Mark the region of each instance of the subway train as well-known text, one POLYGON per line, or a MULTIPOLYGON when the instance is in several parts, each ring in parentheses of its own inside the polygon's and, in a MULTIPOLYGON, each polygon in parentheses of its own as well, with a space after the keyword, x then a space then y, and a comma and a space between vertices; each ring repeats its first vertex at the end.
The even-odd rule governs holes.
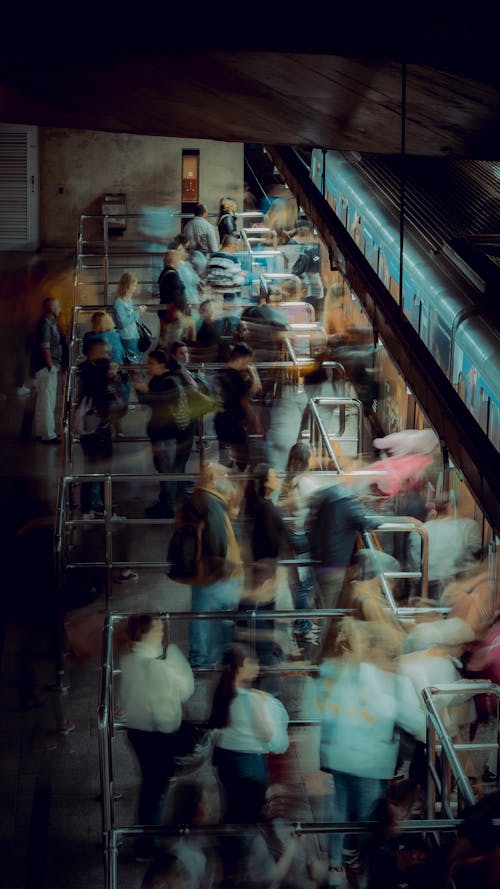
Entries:
MULTIPOLYGON (((500 328, 492 310, 491 281, 498 283, 498 258, 482 255, 480 271, 461 258, 455 243, 472 229, 453 225, 455 210, 450 204, 439 213, 419 187, 418 181, 409 179, 403 257, 402 303, 404 313, 496 448, 500 451, 500 328), (489 265, 491 269, 484 275, 484 267, 489 265)), ((314 149, 311 154, 311 177, 395 299, 399 299, 400 281, 400 221, 397 207, 399 198, 399 173, 388 161, 378 166, 376 160, 333 150, 314 149)), ((493 205, 488 198, 485 165, 479 164, 473 184, 476 203, 481 207, 480 224, 493 226, 493 212, 484 212, 493 205)), ((470 197, 473 191, 470 187, 466 203, 467 222, 473 217, 475 208, 470 197)), ((383 419, 386 428, 398 426, 398 418, 387 415, 383 419)), ((382 400, 386 414, 391 413, 388 404, 398 405, 398 397, 382 400)), ((495 169, 491 175, 498 186, 495 169)), ((450 187, 449 198, 454 198, 450 187)))

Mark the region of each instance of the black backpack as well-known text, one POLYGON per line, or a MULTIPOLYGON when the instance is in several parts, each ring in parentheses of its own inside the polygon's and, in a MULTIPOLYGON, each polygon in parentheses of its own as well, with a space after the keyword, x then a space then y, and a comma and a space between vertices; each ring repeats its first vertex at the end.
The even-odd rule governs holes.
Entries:
POLYGON ((320 250, 319 245, 313 244, 304 248, 303 251, 298 257, 291 270, 292 274, 299 277, 306 273, 320 272, 320 250))
POLYGON ((167 573, 170 578, 179 583, 194 585, 203 577, 203 534, 205 527, 205 520, 194 508, 189 498, 186 498, 182 507, 175 516, 172 535, 169 542, 167 552, 167 560, 170 564, 167 573))

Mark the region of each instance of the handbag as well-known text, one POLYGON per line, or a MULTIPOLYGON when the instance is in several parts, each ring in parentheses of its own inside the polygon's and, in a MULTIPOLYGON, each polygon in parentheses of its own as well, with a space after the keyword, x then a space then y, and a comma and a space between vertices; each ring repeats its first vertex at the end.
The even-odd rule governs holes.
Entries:
POLYGON ((138 346, 139 352, 145 352, 149 349, 152 344, 152 332, 146 324, 142 321, 136 321, 137 328, 139 335, 138 346))

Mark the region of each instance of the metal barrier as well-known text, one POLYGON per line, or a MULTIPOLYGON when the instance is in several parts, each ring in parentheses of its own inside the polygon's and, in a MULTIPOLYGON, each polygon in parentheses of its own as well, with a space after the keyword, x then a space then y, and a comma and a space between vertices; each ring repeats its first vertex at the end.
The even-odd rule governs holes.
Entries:
POLYGON ((438 808, 438 795, 441 811, 448 818, 453 818, 456 814, 451 798, 451 777, 455 781, 457 792, 456 808, 459 814, 465 806, 474 805, 477 800, 468 777, 457 753, 479 749, 496 751, 496 778, 497 788, 499 783, 500 747, 500 722, 499 718, 500 696, 500 686, 488 681, 472 681, 464 680, 456 683, 436 685, 422 689, 422 696, 426 708, 427 722, 427 815, 431 818, 438 808), (487 694, 494 695, 496 699, 496 739, 495 743, 453 742, 438 711, 436 696, 443 695, 455 699, 459 698, 459 703, 465 702, 476 694, 487 694), (438 754, 442 754, 440 758, 438 764, 438 754))
POLYGON ((330 442, 340 440, 344 435, 346 424, 346 408, 355 408, 357 415, 357 435, 355 439, 357 456, 361 453, 363 440, 363 407, 358 398, 329 396, 330 397, 314 397, 309 400, 301 420, 300 429, 300 437, 308 437, 313 445, 317 448, 320 443, 326 452, 327 456, 340 474, 342 471, 337 456, 330 442), (324 405, 339 409, 339 432, 334 434, 327 432, 318 411, 318 406, 324 405))
MULTIPOLYGON (((497 740, 494 744, 470 745, 453 745, 439 715, 434 698, 436 694, 453 694, 492 693, 500 701, 500 687, 490 682, 462 682, 449 685, 441 685, 424 689, 422 694, 426 709, 428 762, 428 790, 426 819, 399 823, 398 829, 405 833, 415 832, 434 835, 454 831, 461 822, 453 811, 450 799, 450 774, 455 778, 458 794, 457 810, 460 814, 464 805, 474 805, 476 798, 456 753, 457 749, 495 749, 497 754, 497 776, 499 760, 498 725, 498 704, 497 709, 497 740), (441 795, 441 819, 436 818, 437 808, 433 787, 438 787, 441 795), (435 764, 437 753, 441 753, 440 776, 435 764), (440 744, 434 741, 437 734, 440 744)), ((98 717, 102 824, 106 886, 113 887, 117 885, 117 856, 119 843, 126 837, 178 836, 188 831, 187 827, 136 825, 129 828, 115 825, 113 754, 113 739, 116 729, 126 728, 125 724, 115 719, 114 700, 114 681, 120 671, 114 660, 113 632, 116 625, 130 617, 129 613, 109 614, 106 619, 103 636, 103 651, 98 717)), ((299 834, 363 833, 375 829, 375 824, 371 822, 302 822, 290 821, 290 827, 299 834)), ((183 613, 156 612, 150 616, 167 621, 168 627, 173 622, 189 619, 240 619, 247 619, 255 624, 260 619, 269 619, 269 614, 250 612, 183 613)), ((189 833, 205 835, 236 835, 257 829, 257 825, 247 826, 226 824, 189 828, 189 833)), ((312 614, 339 618, 350 611, 342 609, 326 610, 319 612, 300 612, 305 616, 312 614)), ((290 720, 290 728, 317 725, 320 719, 290 720)), ((317 668, 310 664, 307 668, 287 667, 285 672, 315 673, 317 668)), ((275 619, 293 617, 297 612, 273 612, 275 619)), ((262 674, 281 672, 275 668, 263 668, 262 674)), ((196 672, 214 672, 206 670, 196 672)))

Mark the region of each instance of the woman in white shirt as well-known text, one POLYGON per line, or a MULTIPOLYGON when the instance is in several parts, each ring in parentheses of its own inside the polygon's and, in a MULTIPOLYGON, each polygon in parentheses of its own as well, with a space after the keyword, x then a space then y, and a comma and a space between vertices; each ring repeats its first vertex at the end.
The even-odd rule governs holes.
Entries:
POLYGON ((125 712, 128 729, 128 739, 137 757, 142 775, 138 812, 138 823, 142 825, 162 824, 164 801, 169 779, 173 773, 178 731, 182 720, 182 704, 192 696, 194 689, 194 680, 191 667, 177 645, 169 644, 165 655, 163 645, 163 622, 147 614, 129 617, 128 628, 131 651, 122 658, 120 695, 121 705, 125 712))
POLYGON ((273 696, 251 687, 259 672, 258 660, 243 646, 236 643, 228 649, 224 657, 224 668, 215 692, 210 720, 211 727, 219 730, 214 752, 214 760, 225 795, 225 820, 231 823, 252 823, 261 820, 268 780, 266 756, 270 752, 284 752, 288 744, 286 733, 287 715, 283 707, 273 696), (275 708, 279 711, 278 716, 285 720, 280 727, 276 724, 275 708))

